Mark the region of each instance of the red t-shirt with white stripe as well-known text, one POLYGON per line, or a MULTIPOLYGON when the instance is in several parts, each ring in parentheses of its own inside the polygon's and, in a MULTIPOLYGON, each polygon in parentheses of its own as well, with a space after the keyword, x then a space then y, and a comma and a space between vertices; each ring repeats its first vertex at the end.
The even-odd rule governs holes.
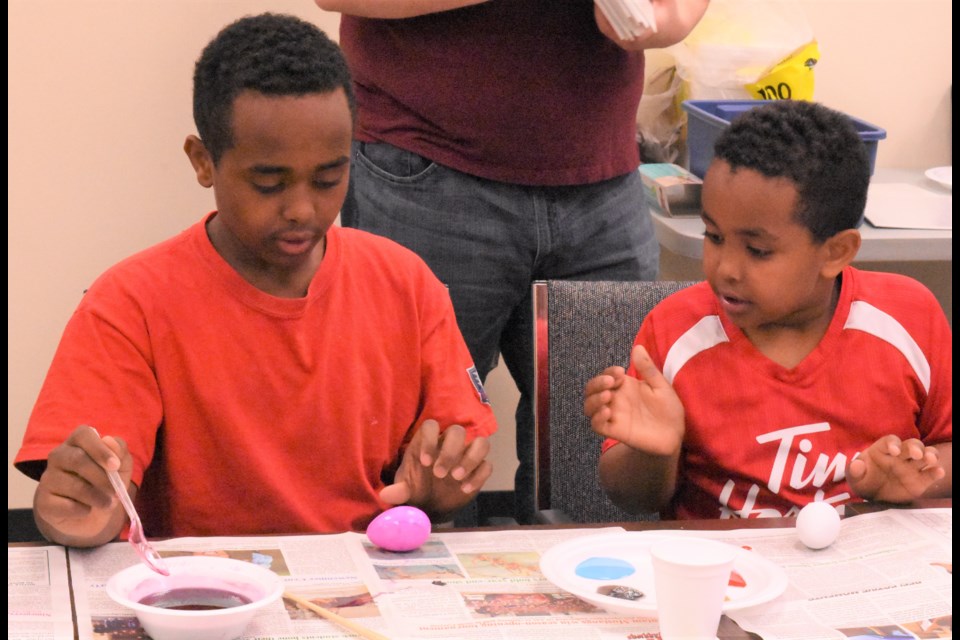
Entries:
MULTIPOLYGON (((842 274, 842 288, 833 319, 818 346, 797 366, 789 370, 766 358, 724 314, 707 283, 699 283, 666 299, 647 316, 634 343, 644 345, 683 401, 687 420, 677 492, 664 517, 692 518, 790 516, 809 501, 824 500, 837 505, 858 500, 843 476, 848 459, 888 433, 933 444, 952 441, 952 333, 938 300, 919 282, 901 275, 864 271, 849 267, 842 274)), ((605 450, 616 442, 607 439, 605 450)))

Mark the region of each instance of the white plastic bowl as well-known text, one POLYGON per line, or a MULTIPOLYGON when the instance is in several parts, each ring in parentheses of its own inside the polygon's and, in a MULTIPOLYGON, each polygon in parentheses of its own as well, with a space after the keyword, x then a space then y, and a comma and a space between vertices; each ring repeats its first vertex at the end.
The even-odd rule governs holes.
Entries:
POLYGON ((179 556, 164 558, 170 570, 170 576, 162 576, 141 563, 120 571, 109 579, 106 585, 106 593, 117 603, 134 611, 145 631, 155 640, 233 640, 243 635, 245 629, 258 611, 280 599, 284 589, 281 579, 272 571, 245 561, 227 558, 206 556, 179 556), (152 606, 139 602, 152 595, 173 590, 199 588, 223 591, 239 595, 251 602, 228 608, 202 610, 183 610, 152 606))

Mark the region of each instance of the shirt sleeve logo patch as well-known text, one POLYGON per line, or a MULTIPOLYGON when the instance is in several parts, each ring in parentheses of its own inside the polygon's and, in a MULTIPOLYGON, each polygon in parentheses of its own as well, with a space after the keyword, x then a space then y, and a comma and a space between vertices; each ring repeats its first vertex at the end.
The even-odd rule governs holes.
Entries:
POLYGON ((490 404, 489 399, 486 393, 477 370, 475 366, 472 366, 466 370, 470 379, 479 398, 484 404, 490 404))

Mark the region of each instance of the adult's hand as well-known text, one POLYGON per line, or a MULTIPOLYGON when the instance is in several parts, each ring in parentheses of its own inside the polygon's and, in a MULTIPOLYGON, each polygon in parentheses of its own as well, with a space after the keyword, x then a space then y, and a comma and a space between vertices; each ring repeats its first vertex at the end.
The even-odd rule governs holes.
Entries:
POLYGON ((598 29, 609 39, 625 50, 632 51, 667 47, 682 41, 692 30, 704 15, 709 4, 709 0, 651 0, 658 31, 648 29, 633 38, 620 38, 598 5, 594 5, 594 16, 598 29))

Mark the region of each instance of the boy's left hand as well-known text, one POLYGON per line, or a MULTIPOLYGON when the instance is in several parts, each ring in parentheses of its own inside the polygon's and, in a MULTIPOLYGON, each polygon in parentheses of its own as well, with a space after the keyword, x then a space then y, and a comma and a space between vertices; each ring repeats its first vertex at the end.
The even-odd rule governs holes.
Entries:
POLYGON ((848 463, 846 475, 851 487, 861 498, 894 503, 906 503, 918 498, 934 483, 945 476, 945 470, 940 463, 937 449, 933 446, 925 446, 918 438, 904 441, 892 434, 879 439, 863 452, 848 463))
POLYGON ((435 521, 441 521, 467 504, 482 487, 492 473, 492 465, 486 458, 490 448, 488 438, 478 437, 465 446, 466 431, 461 425, 452 425, 441 433, 438 422, 431 419, 423 422, 413 437, 404 454, 403 459, 392 484, 381 490, 379 498, 391 505, 409 504, 421 508, 435 521))

